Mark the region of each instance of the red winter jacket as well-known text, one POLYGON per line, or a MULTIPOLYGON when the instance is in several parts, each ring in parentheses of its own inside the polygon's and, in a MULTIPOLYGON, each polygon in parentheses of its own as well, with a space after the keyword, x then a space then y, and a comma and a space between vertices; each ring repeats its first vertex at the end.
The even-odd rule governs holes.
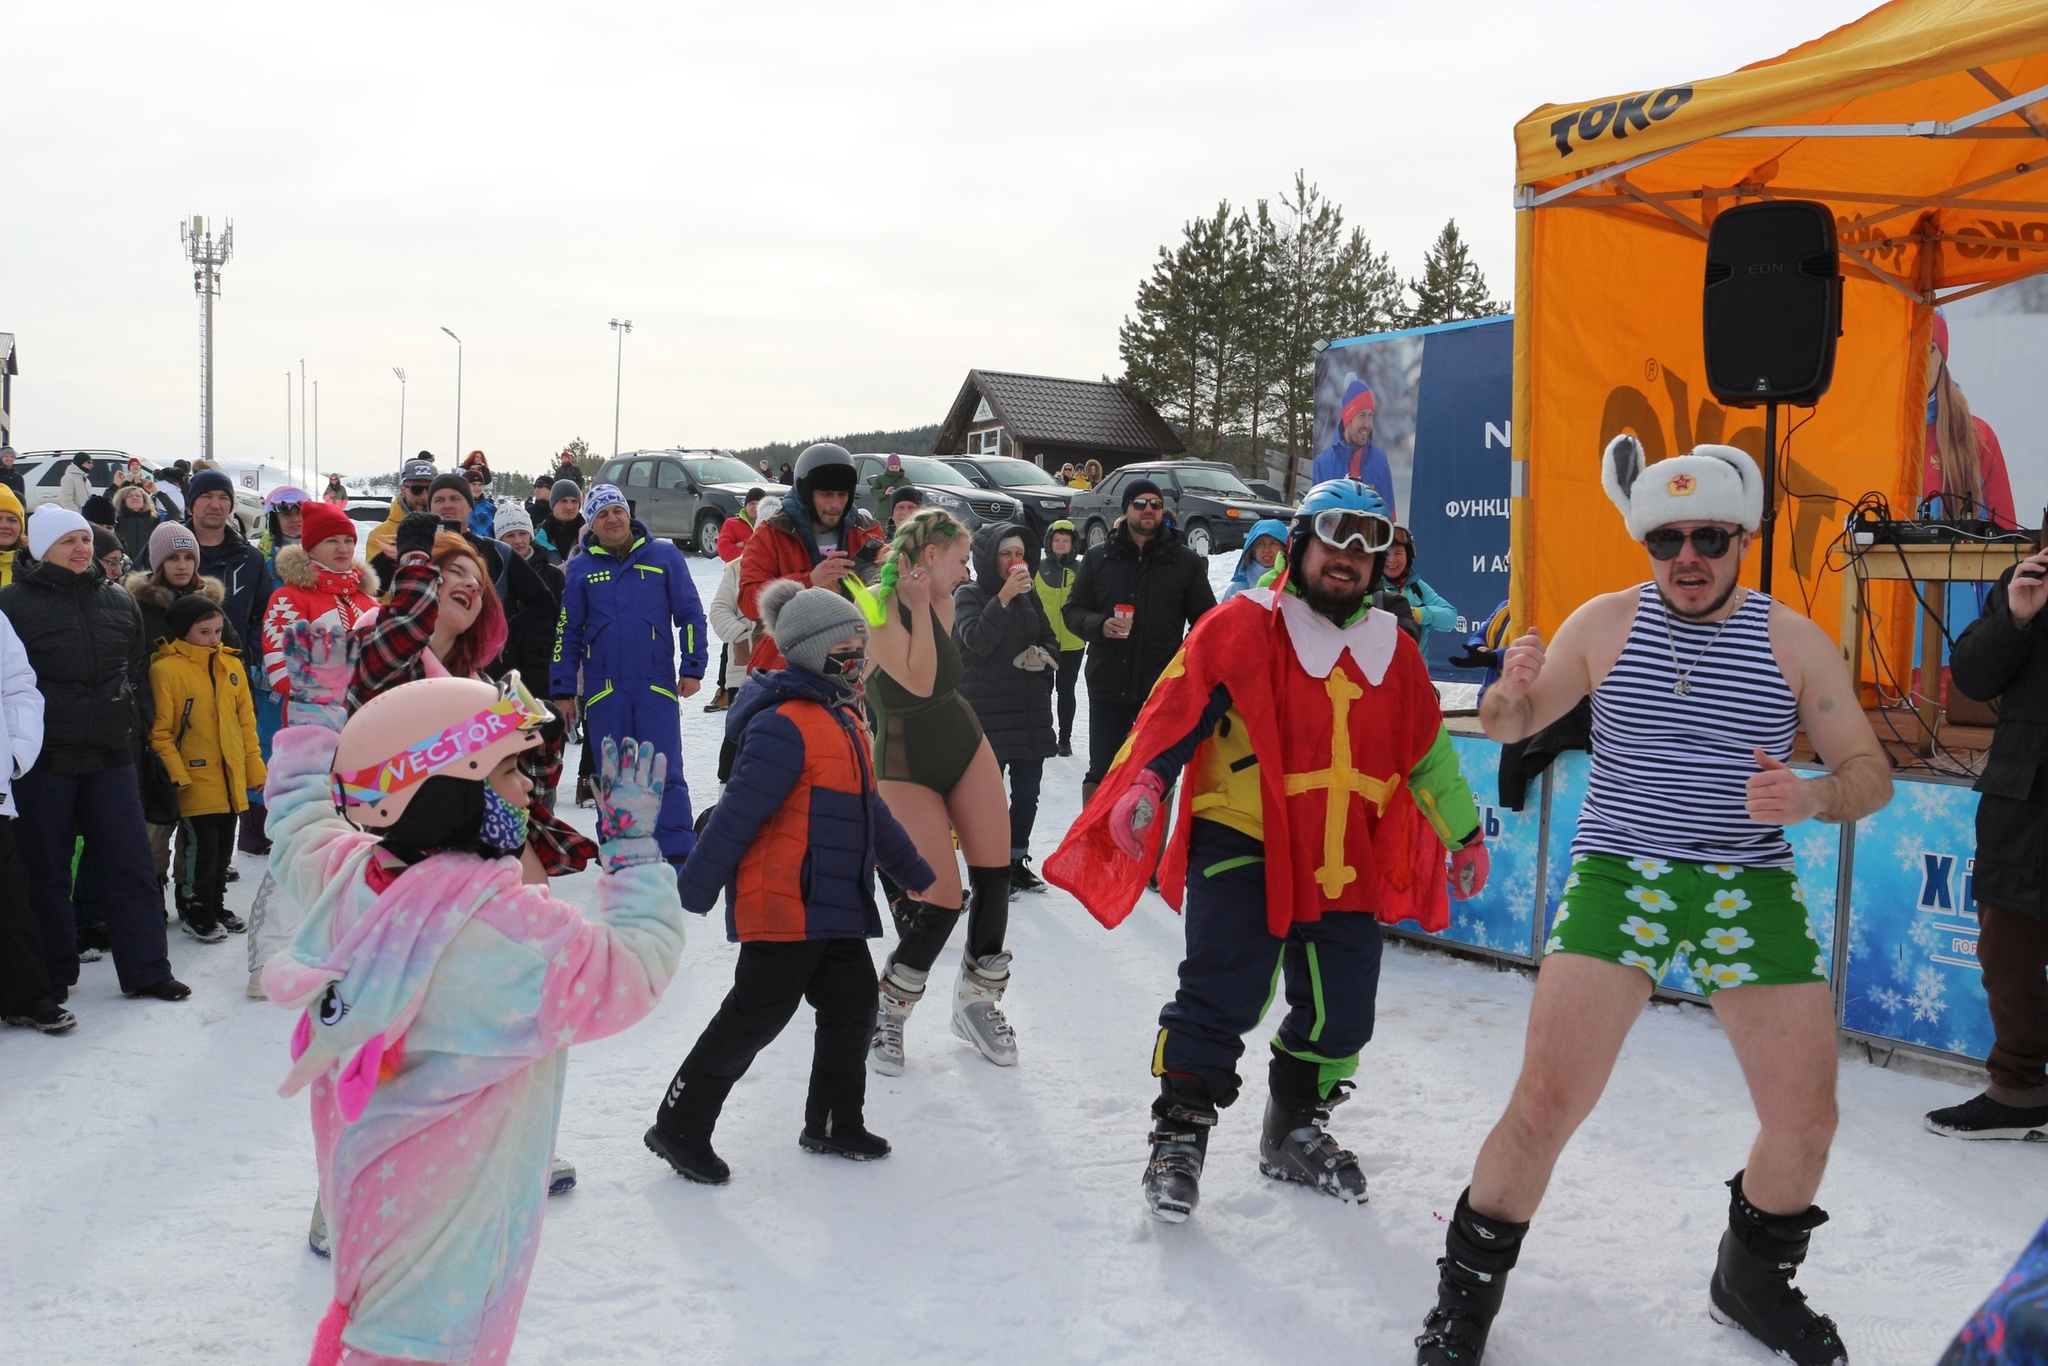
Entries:
POLYGON ((729 562, 740 558, 755 529, 753 521, 743 511, 724 520, 721 526, 716 546, 717 553, 722 562, 729 562))
POLYGON ((346 572, 335 572, 316 563, 302 546, 292 544, 278 550, 275 565, 280 584, 272 595, 262 623, 266 683, 279 695, 290 694, 283 650, 284 633, 297 622, 354 629, 364 618, 376 610, 380 582, 375 572, 359 561, 346 572))
MULTIPOLYGON (((799 526, 790 510, 794 500, 793 493, 770 515, 761 519, 742 554, 737 603, 742 617, 760 621, 759 594, 776 579, 790 578, 810 587, 810 572, 824 558, 818 552, 807 520, 799 526)), ((863 511, 850 509, 842 525, 844 550, 853 555, 868 543, 881 538, 882 532, 872 516, 863 511)), ((749 664, 755 670, 784 668, 786 662, 767 631, 762 631, 749 664)))

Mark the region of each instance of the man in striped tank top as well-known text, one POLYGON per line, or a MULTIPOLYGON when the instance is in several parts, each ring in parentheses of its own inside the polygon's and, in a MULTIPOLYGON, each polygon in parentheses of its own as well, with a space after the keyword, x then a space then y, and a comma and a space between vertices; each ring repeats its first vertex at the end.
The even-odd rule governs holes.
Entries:
POLYGON ((1739 567, 1763 515, 1762 480, 1753 459, 1735 447, 1707 446, 1648 466, 1640 442, 1623 434, 1603 454, 1602 483, 1650 557, 1651 582, 1590 600, 1565 621, 1548 647, 1534 630, 1514 641, 1480 712, 1489 737, 1511 743, 1556 722, 1590 693, 1593 700, 1593 776, 1564 892, 1532 1002, 1523 1068, 1506 1112, 1485 1141, 1448 1231, 1437 1302, 1417 1343, 1419 1366, 1479 1363, 1510 1270, 1563 1147, 1597 1102, 1628 1032, 1665 969, 1677 957, 1712 1004, 1742 1067, 1761 1126, 1745 1167, 1730 1182, 1730 1213, 1710 1287, 1709 1312, 1798 1364, 1846 1366, 1847 1354, 1831 1320, 1812 1311, 1791 1282, 1825 1213, 1813 1204, 1834 1134, 1837 1039, 1827 965, 1808 924, 1784 827, 1810 819, 1851 823, 1889 801, 1891 772, 1834 643, 1807 618, 1738 584, 1739 567), (1829 773, 1806 780, 1785 765, 1801 727, 1829 773))

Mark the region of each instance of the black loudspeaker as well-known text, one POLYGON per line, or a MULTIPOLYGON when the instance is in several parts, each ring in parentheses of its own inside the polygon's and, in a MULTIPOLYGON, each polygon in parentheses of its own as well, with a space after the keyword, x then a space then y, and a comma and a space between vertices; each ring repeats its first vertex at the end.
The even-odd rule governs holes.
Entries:
POLYGON ((1704 347, 1709 390, 1725 404, 1747 407, 1765 404, 1813 405, 1830 385, 1840 327, 1841 284, 1834 217, 1823 203, 1790 200, 1749 203, 1724 211, 1713 221, 1708 238, 1703 309, 1704 347))

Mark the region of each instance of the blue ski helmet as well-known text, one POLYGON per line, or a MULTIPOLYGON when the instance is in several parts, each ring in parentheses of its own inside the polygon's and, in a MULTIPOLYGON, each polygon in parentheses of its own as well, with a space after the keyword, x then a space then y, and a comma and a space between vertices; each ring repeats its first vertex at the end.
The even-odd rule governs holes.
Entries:
MULTIPOLYGON (((1386 523, 1391 537, 1392 521, 1382 498, 1372 487, 1361 480, 1346 477, 1321 482, 1310 489, 1296 510, 1290 525, 1288 560, 1290 567, 1299 564, 1308 541, 1314 534, 1314 523, 1318 515, 1328 512, 1348 512, 1378 518, 1386 523)), ((1366 590, 1368 594, 1377 591, 1382 584, 1383 548, 1375 553, 1374 567, 1366 590)))

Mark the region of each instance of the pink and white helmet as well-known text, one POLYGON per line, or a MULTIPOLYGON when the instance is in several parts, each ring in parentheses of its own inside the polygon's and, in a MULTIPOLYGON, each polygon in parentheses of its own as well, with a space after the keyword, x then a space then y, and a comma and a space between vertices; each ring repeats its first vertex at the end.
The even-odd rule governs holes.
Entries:
POLYGON ((347 720, 340 734, 330 775, 333 798, 341 813, 361 830, 385 829, 399 820, 425 780, 438 775, 483 782, 504 757, 542 744, 539 728, 549 716, 513 672, 502 684, 450 677, 425 679, 401 685, 372 699, 347 720))

